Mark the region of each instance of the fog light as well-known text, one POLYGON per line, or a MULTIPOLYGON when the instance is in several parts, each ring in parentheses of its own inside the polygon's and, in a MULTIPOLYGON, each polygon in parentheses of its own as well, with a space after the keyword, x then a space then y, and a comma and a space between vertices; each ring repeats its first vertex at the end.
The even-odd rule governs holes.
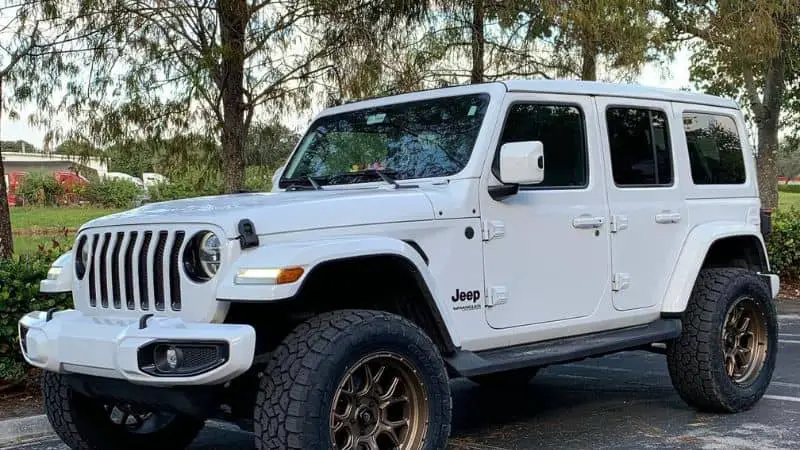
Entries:
POLYGON ((166 361, 168 365, 171 369, 176 369, 179 364, 179 359, 178 350, 173 347, 169 347, 166 352, 166 361))
POLYGON ((212 370, 226 363, 228 359, 228 347, 226 343, 212 342, 183 343, 179 342, 156 342, 141 348, 138 355, 139 368, 144 372, 154 376, 194 376, 212 370))

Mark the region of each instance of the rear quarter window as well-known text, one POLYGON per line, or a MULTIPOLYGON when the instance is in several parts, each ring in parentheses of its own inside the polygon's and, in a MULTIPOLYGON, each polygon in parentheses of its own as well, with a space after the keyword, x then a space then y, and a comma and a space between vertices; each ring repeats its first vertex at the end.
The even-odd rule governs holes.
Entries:
POLYGON ((746 175, 741 140, 734 119, 728 116, 708 113, 695 113, 685 112, 683 116, 683 122, 693 181, 697 185, 710 185, 743 184, 746 180, 746 175))

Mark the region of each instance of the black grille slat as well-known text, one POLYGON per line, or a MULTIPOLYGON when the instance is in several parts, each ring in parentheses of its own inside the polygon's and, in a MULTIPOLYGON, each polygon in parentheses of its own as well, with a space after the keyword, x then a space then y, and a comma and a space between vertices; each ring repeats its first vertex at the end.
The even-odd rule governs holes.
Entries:
POLYGON ((109 243, 111 237, 111 233, 105 233, 103 236, 103 240, 101 245, 100 260, 100 300, 103 308, 108 308, 107 281, 107 255, 109 243))
POLYGON ((140 302, 141 309, 145 310, 149 310, 148 272, 147 274, 148 262, 148 256, 150 243, 152 239, 152 232, 147 230, 144 234, 143 243, 140 253, 139 260, 139 278, 140 302))
POLYGON ((137 241, 138 236, 138 232, 134 231, 130 233, 130 237, 128 245, 125 251, 124 272, 126 305, 129 310, 135 309, 133 270, 134 265, 133 256, 137 241))
POLYGON ((98 242, 98 235, 94 233, 92 240, 90 256, 90 261, 87 265, 87 269, 89 273, 89 301, 91 307, 96 307, 97 301, 95 269, 94 259, 96 254, 98 242))
POLYGON ((172 247, 170 257, 169 277, 171 298, 171 308, 175 311, 180 311, 182 304, 180 285, 180 275, 179 271, 180 263, 180 250, 186 234, 182 231, 177 231, 172 247))
POLYGON ((112 230, 86 235, 87 245, 91 252, 87 269, 88 294, 90 306, 97 308, 136 311, 182 311, 182 294, 181 289, 183 246, 187 241, 187 232, 183 230, 118 231, 112 230))
POLYGON ((155 310, 163 311, 165 307, 164 282, 164 276, 163 272, 164 268, 164 263, 163 259, 168 235, 168 231, 160 231, 155 251, 153 264, 154 304, 155 310))
POLYGON ((112 290, 112 296, 114 308, 119 309, 121 308, 121 295, 119 257, 122 242, 125 236, 124 232, 119 232, 115 235, 117 236, 112 252, 111 270, 112 272, 111 282, 112 290))

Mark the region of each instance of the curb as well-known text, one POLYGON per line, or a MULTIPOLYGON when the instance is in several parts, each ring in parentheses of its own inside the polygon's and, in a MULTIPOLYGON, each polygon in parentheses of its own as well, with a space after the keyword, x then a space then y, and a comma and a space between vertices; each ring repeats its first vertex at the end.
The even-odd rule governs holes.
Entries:
POLYGON ((53 431, 45 415, 34 416, 0 421, 0 448, 52 435, 53 431))

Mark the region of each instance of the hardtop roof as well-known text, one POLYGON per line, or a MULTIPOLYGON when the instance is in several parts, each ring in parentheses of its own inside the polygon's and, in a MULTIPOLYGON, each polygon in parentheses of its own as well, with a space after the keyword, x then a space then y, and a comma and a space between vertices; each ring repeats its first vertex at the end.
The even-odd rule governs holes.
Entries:
POLYGON ((736 102, 732 100, 716 96, 701 93, 631 84, 612 83, 575 80, 510 80, 501 82, 511 92, 530 92, 608 96, 682 102, 737 109, 739 108, 736 102))

